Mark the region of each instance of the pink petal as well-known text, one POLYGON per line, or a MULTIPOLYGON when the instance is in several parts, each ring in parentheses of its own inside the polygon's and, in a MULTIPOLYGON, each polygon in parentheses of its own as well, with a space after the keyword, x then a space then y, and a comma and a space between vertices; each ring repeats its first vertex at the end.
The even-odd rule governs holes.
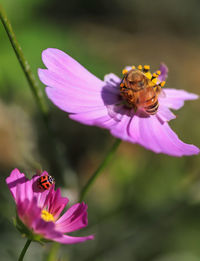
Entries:
POLYGON ((193 100, 198 99, 198 95, 191 93, 189 93, 183 90, 171 89, 165 89, 167 88, 163 89, 165 93, 165 97, 162 98, 161 96, 159 99, 161 104, 168 107, 172 109, 179 109, 184 105, 184 101, 187 100, 193 100))
POLYGON ((107 84, 113 85, 116 89, 116 85, 119 85, 121 81, 121 80, 118 76, 113 73, 111 73, 104 76, 104 82, 109 83, 107 84))
POLYGON ((61 238, 63 236, 62 233, 59 232, 55 230, 55 223, 51 222, 47 222, 45 221, 41 218, 40 218, 36 220, 33 230, 33 233, 37 234, 48 240, 54 241, 54 238, 61 238))
POLYGON ((18 215, 24 224, 31 229, 34 229, 34 225, 37 220, 40 219, 41 213, 41 207, 40 209, 37 205, 37 199, 35 198, 31 199, 33 200, 26 199, 23 201, 21 202, 20 200, 17 204, 17 211, 18 215))
POLYGON ((46 86, 50 86, 55 88, 58 89, 64 89, 70 93, 83 94, 91 94, 95 95, 101 91, 102 86, 104 86, 104 82, 102 80, 100 86, 93 83, 88 82, 84 79, 81 80, 74 75, 73 74, 65 73, 54 72, 47 69, 38 69, 38 75, 40 79, 46 86))
POLYGON ((75 92, 71 94, 68 93, 64 90, 58 90, 53 88, 47 87, 46 90, 47 95, 50 100, 58 107, 64 111, 73 113, 77 113, 79 112, 93 110, 100 107, 104 107, 104 103, 101 97, 101 94, 96 95, 96 98, 92 96, 90 96, 90 94, 83 96, 76 96, 75 92))
POLYGON ((42 59, 44 63, 49 70, 57 73, 60 74, 64 73, 68 75, 68 74, 72 74, 77 76, 80 80, 84 79, 88 81, 88 82, 92 82, 95 86, 98 85, 102 86, 101 85, 101 81, 95 76, 88 71, 81 65, 71 57, 65 53, 57 49, 52 48, 48 48, 42 52, 42 59))
POLYGON ((147 118, 137 117, 139 116, 134 116, 130 124, 128 131, 129 131, 130 139, 133 143, 138 143, 146 148, 151 150, 157 153, 163 153, 174 156, 194 155, 199 153, 199 149, 196 146, 188 144, 182 142, 169 126, 167 122, 161 124, 161 123, 156 116, 151 116, 147 118))
POLYGON ((72 232, 87 226, 88 222, 87 217, 87 205, 86 205, 83 203, 78 203, 74 205, 62 216, 62 217, 57 220, 56 225, 56 229, 61 232, 64 233, 72 232))
POLYGON ((126 115, 123 115, 122 119, 110 130, 112 135, 113 135, 118 138, 128 141, 130 140, 130 138, 128 132, 128 127, 130 123, 131 119, 131 117, 126 115))
POLYGON ((87 240, 93 240, 94 238, 94 236, 92 235, 84 237, 74 237, 66 235, 64 235, 61 237, 53 238, 54 241, 64 244, 72 244, 79 243, 83 242, 87 240))
POLYGON ((160 69, 161 73, 159 77, 158 78, 159 81, 166 81, 166 79, 168 75, 168 68, 163 62, 160 66, 159 71, 160 69))
POLYGON ((159 105, 158 111, 156 115, 159 119, 163 122, 169 121, 176 118, 176 117, 170 110, 170 109, 162 105, 159 105))
POLYGON ((15 169, 11 172, 10 176, 6 178, 6 182, 9 188, 12 195, 16 202, 17 195, 16 197, 16 188, 17 186, 22 184, 26 182, 28 180, 23 173, 21 173, 17 168, 15 169))
POLYGON ((55 219, 57 219, 64 208, 67 204, 69 200, 68 199, 61 196, 61 193, 60 188, 56 190, 57 191, 51 190, 51 191, 48 195, 46 199, 45 205, 46 205, 48 211, 53 215, 55 219))
POLYGON ((93 125, 102 126, 104 123, 105 122, 111 119, 109 115, 106 107, 102 107, 101 109, 97 110, 93 110, 86 112, 75 114, 73 114, 69 115, 70 118, 84 124, 89 125, 93 125))

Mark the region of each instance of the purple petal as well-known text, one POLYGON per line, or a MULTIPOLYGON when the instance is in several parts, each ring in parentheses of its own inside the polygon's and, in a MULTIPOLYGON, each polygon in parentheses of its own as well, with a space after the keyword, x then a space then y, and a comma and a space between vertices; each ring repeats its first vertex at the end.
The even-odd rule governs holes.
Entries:
POLYGON ((72 74, 76 76, 81 80, 84 79, 88 81, 88 82, 92 82, 95 85, 100 85, 101 87, 101 81, 95 76, 88 71, 81 65, 71 57, 65 53, 57 49, 52 48, 48 48, 42 52, 42 59, 47 68, 51 71, 60 74, 68 74, 66 75, 72 74))
POLYGON ((151 150, 157 153, 164 153, 173 156, 178 156, 178 157, 186 155, 191 155, 198 154, 199 150, 196 146, 188 144, 183 143, 178 137, 172 130, 169 126, 167 122, 162 124, 156 116, 151 116, 147 118, 143 118, 136 115, 133 118, 129 126, 128 133, 129 131, 130 139, 133 143, 138 143, 146 148, 151 150))
POLYGON ((61 196, 61 194, 60 189, 55 190, 57 191, 51 190, 51 191, 48 195, 46 199, 45 205, 46 205, 48 211, 53 215, 55 219, 57 219, 64 208, 67 204, 69 200, 68 199, 61 196))
POLYGON ((100 108, 102 109, 97 110, 93 110, 86 112, 75 114, 73 114, 69 115, 70 118, 84 124, 89 125, 94 125, 102 127, 104 127, 106 122, 111 120, 114 125, 115 122, 108 114, 107 108, 105 107, 100 108))
POLYGON ((126 115, 123 115, 122 119, 110 130, 112 135, 114 135, 114 136, 123 140, 130 141, 130 138, 128 132, 128 127, 130 123, 131 119, 131 117, 126 115))
POLYGON ((74 237, 66 235, 61 236, 63 237, 53 238, 54 241, 64 244, 72 244, 79 243, 89 240, 93 240, 94 238, 94 236, 92 235, 84 237, 74 237))
POLYGON ((91 94, 95 95, 101 91, 101 88, 104 84, 103 80, 102 82, 101 80, 101 85, 95 85, 95 84, 91 82, 91 83, 88 82, 84 79, 81 80, 74 75, 73 74, 65 73, 54 72, 47 69, 38 69, 38 74, 40 79, 46 86, 50 86, 59 89, 63 90, 64 89, 70 93, 83 94, 91 94))
POLYGON ((37 205, 37 199, 35 198, 31 199, 33 200, 26 199, 23 201, 21 202, 20 200, 17 204, 17 211, 18 215, 24 224, 31 229, 34 229, 34 225, 37 220, 40 219, 41 213, 41 207, 40 209, 37 205))
POLYGON ((108 83, 109 84, 114 86, 115 87, 120 84, 121 80, 118 76, 113 73, 111 73, 104 76, 104 82, 108 83))
POLYGON ((45 221, 41 218, 40 218, 36 220, 38 222, 35 222, 34 231, 35 233, 43 235, 46 239, 48 239, 53 240, 55 236, 56 237, 62 236, 63 235, 59 232, 55 230, 55 223, 53 222, 47 222, 45 221))
POLYGON ((166 81, 166 79, 168 75, 168 68, 163 62, 160 66, 159 71, 160 69, 161 73, 159 77, 158 78, 159 81, 166 81))
POLYGON ((6 182, 12 195, 16 202, 17 195, 16 197, 16 188, 17 186, 22 184, 26 182, 28 180, 23 173, 21 173, 17 168, 15 169, 11 172, 10 176, 6 178, 6 182))
POLYGON ((163 89, 165 94, 165 97, 160 97, 159 99, 161 104, 168 107, 172 109, 179 109, 184 105, 184 101, 187 100, 193 100, 198 99, 198 95, 191 93, 189 93, 183 90, 171 89, 165 89, 167 88, 163 89))
POLYGON ((176 117, 170 110, 170 109, 162 105, 160 105, 157 113, 156 116, 163 122, 169 121, 176 118, 176 117))
POLYGON ((47 95, 50 100, 58 107, 64 111, 71 113, 78 113, 78 112, 94 110, 98 108, 104 107, 104 103, 101 97, 101 93, 97 94, 96 97, 92 96, 88 93, 88 95, 83 96, 85 95, 80 96, 75 94, 75 92, 71 94, 67 93, 67 91, 63 90, 58 90, 53 88, 47 87, 46 90, 47 95))
POLYGON ((64 233, 72 232, 87 226, 88 222, 87 217, 87 205, 86 205, 83 203, 78 203, 74 205, 62 216, 62 217, 57 220, 56 225, 56 229, 61 232, 64 233))

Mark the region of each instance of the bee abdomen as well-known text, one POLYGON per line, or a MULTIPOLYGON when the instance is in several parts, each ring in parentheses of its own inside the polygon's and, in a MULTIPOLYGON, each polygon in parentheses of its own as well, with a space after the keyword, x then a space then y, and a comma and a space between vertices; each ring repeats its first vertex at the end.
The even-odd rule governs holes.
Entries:
POLYGON ((157 111, 159 106, 158 101, 157 99, 154 103, 148 106, 145 106, 144 109, 148 114, 152 115, 156 114, 157 111))

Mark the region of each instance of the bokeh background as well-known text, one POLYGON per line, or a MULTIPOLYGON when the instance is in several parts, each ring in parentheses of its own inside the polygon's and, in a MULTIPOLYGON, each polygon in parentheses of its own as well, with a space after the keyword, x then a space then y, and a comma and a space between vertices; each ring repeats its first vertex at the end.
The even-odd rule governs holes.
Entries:
MULTIPOLYGON (((25 55, 37 78, 37 68, 42 67, 41 54, 42 50, 49 47, 59 48, 72 56, 93 73, 102 79, 105 74, 112 72, 120 75, 123 67, 127 65, 150 64, 155 71, 161 62, 165 62, 169 68, 169 75, 166 87, 181 89, 200 94, 200 0, 157 0, 153 1, 135 0, 95 0, 75 0, 71 1, 45 0, 0 0, 6 10, 25 55)), ((200 185, 199 156, 176 158, 165 155, 157 155, 139 146, 123 142, 109 165, 95 183, 86 198, 89 215, 89 224, 88 228, 78 232, 78 235, 96 234, 96 240, 73 246, 49 244, 42 247, 36 243, 32 243, 24 260, 69 261, 73 260, 86 261, 200 261, 200 185)), ((25 242, 12 223, 12 219, 15 215, 15 206, 4 180, 13 168, 17 167, 31 177, 38 170, 45 169, 56 178, 57 186, 61 186, 63 195, 68 196, 72 204, 78 200, 78 190, 88 179, 99 164, 114 141, 107 131, 99 128, 84 126, 68 119, 67 114, 59 110, 47 100, 51 115, 51 125, 57 138, 55 146, 51 141, 37 105, 2 26, 0 25, 0 178, 0 236, 0 257, 4 261, 16 260, 25 242), (57 152, 59 157, 54 157, 57 152)), ((200 110, 199 101, 189 101, 181 110, 176 112, 177 119, 169 123, 185 142, 195 144, 200 147, 200 125, 199 118, 200 110)), ((44 93, 44 87, 40 82, 40 87, 44 93)))

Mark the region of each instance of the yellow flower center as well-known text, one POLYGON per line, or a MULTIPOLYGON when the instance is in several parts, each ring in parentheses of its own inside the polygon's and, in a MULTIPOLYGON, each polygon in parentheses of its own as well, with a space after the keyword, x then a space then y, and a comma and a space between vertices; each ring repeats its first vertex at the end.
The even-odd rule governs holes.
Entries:
POLYGON ((48 222, 55 222, 54 216, 52 214, 45 210, 42 210, 41 214, 41 218, 45 221, 48 222))

